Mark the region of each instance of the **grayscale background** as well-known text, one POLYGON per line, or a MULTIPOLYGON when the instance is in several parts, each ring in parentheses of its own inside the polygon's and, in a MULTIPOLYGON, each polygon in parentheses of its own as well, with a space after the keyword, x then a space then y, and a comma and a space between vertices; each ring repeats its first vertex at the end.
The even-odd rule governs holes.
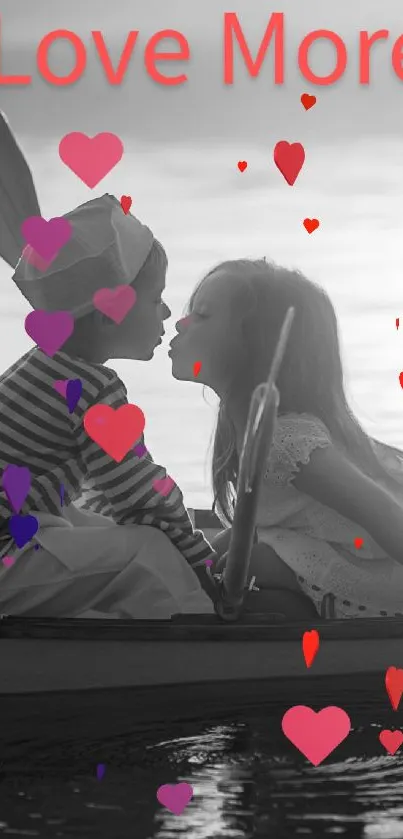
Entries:
MULTIPOLYGON (((189 506, 210 506, 211 500, 207 454, 217 401, 210 391, 205 402, 201 386, 172 380, 167 350, 177 320, 196 281, 217 262, 226 258, 266 256, 289 266, 297 266, 328 289, 339 316, 349 402, 368 433, 401 447, 403 394, 397 377, 403 368, 402 328, 396 331, 395 318, 403 315, 402 297, 403 83, 393 74, 390 51, 403 26, 399 4, 393 0, 357 0, 353 3, 277 0, 276 5, 253 0, 205 0, 201 4, 184 0, 116 0, 112 3, 83 0, 3 0, 0 11, 2 22, 1 61, 3 73, 33 73, 33 83, 27 88, 0 87, 0 107, 5 111, 31 165, 44 217, 56 216, 103 192, 132 195, 132 211, 148 224, 167 249, 169 260, 166 299, 173 312, 165 341, 147 367, 128 361, 111 363, 126 382, 130 400, 143 408, 147 419, 146 438, 152 453, 182 487, 189 506), (223 81, 223 12, 236 11, 254 57, 273 11, 285 12, 286 84, 275 87, 271 48, 258 79, 250 78, 241 58, 236 61, 235 84, 227 88, 223 81), (117 133, 125 144, 124 160, 93 191, 86 187, 58 158, 60 138, 72 131, 117 133), (88 66, 80 82, 64 89, 45 83, 35 66, 37 44, 48 31, 60 28, 74 29, 88 47, 88 66), (296 60, 298 44, 310 30, 330 27, 342 36, 349 50, 349 65, 343 78, 331 87, 312 86, 301 77, 296 60), (168 75, 187 72, 189 82, 175 89, 158 85, 147 76, 143 59, 146 42, 157 29, 176 28, 187 37, 191 51, 190 62, 157 65, 168 75), (131 29, 141 30, 125 81, 120 87, 109 86, 90 35, 92 29, 102 30, 115 67, 131 29), (281 139, 305 144, 306 163, 293 188, 289 187, 273 163, 273 147, 281 139), (359 86, 358 47, 360 29, 376 30, 389 27, 390 39, 373 48, 371 85, 359 86), (315 93, 317 105, 306 113, 299 100, 302 92, 315 93), (322 226, 310 236, 301 223, 306 216, 319 218, 322 226), (249 168, 241 175, 236 162, 247 159, 249 168)), ((13 286, 7 265, 0 263, 1 371, 32 346, 23 326, 29 308, 13 286)), ((334 48, 322 42, 311 49, 311 67, 318 73, 330 73, 334 65, 334 48)), ((49 51, 52 70, 67 73, 73 67, 73 49, 61 41, 49 51)))

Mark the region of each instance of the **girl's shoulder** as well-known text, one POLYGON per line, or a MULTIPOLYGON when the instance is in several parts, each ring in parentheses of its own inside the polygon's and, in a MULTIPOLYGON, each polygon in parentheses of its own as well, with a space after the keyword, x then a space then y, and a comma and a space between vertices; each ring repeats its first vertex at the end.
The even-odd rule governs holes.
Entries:
POLYGON ((325 423, 318 417, 309 413, 288 412, 283 414, 279 414, 277 418, 276 434, 275 435, 277 439, 282 439, 285 441, 291 441, 295 439, 311 438, 316 439, 326 439, 330 444, 331 440, 331 435, 325 423))
POLYGON ((323 448, 332 444, 331 435, 323 421, 316 416, 306 413, 290 413, 278 415, 266 472, 266 480, 273 480, 277 484, 288 485, 299 469, 299 464, 307 464, 313 451, 317 448, 323 448))

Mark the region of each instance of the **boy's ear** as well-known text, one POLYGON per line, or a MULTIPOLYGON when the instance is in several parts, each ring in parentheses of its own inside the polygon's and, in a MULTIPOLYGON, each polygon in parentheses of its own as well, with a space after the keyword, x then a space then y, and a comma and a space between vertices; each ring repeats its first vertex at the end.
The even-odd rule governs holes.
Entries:
POLYGON ((112 327, 116 326, 113 320, 99 310, 95 310, 94 316, 95 320, 95 325, 98 330, 104 331, 112 327))

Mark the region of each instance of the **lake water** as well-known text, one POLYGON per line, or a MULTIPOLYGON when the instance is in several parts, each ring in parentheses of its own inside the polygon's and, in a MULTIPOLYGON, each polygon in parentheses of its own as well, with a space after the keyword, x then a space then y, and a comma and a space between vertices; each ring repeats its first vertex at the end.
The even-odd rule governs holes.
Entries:
POLYGON ((169 727, 146 735, 141 739, 126 737, 112 742, 84 747, 73 757, 61 759, 58 768, 39 761, 35 773, 2 773, 0 783, 0 836, 25 836, 68 839, 173 839, 180 836, 189 839, 276 839, 340 837, 344 839, 403 839, 403 755, 387 756, 378 742, 379 725, 365 725, 348 735, 355 738, 354 756, 345 758, 342 745, 318 767, 313 766, 278 733, 278 725, 267 716, 215 723, 207 721, 169 727), (193 787, 193 798, 182 814, 174 815, 157 802, 156 793, 159 785, 186 782, 193 787), (105 767, 103 778, 97 779, 97 764, 105 767))

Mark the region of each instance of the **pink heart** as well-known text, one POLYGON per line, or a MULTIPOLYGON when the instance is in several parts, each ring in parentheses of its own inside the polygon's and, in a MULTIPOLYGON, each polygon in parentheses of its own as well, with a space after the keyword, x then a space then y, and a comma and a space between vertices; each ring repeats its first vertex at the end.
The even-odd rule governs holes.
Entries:
POLYGON ((25 330, 30 337, 35 341, 43 352, 51 357, 55 354, 66 341, 74 331, 74 318, 68 311, 50 312, 38 309, 29 313, 25 319, 25 330))
POLYGON ((194 791, 191 785, 187 783, 180 783, 176 785, 172 785, 166 784, 159 787, 157 791, 157 798, 159 802, 169 810, 176 815, 180 815, 184 810, 193 796, 194 791))
POLYGON ((124 148, 120 139, 111 132, 102 132, 91 138, 81 132, 71 132, 62 139, 59 145, 59 155, 62 161, 90 188, 94 188, 117 164, 123 156, 124 148))
POLYGON ((45 272, 51 263, 52 260, 43 260, 35 250, 31 246, 27 246, 23 252, 23 257, 26 262, 32 265, 39 270, 45 272))
POLYGON ((132 286, 128 285, 120 285, 114 289, 104 288, 99 290, 94 294, 93 299, 94 306, 105 315, 112 319, 115 323, 120 324, 136 302, 136 292, 132 286))
POLYGON ((171 491, 175 485, 174 481, 171 477, 167 476, 162 479, 156 479, 153 483, 153 487, 156 492, 160 494, 164 497, 168 496, 171 491))
POLYGON ((31 216, 24 221, 21 227, 21 231, 25 240, 34 250, 42 260, 47 260, 51 262, 58 254, 62 247, 70 240, 72 233, 72 228, 70 222, 66 219, 62 217, 53 218, 48 221, 40 216, 31 216))
POLYGON ((65 380, 56 380, 53 382, 53 386, 57 391, 60 395, 66 398, 67 394, 67 385, 69 380, 67 379, 65 380))
POLYGON ((282 729, 284 734, 313 765, 318 766, 348 735, 351 728, 351 722, 347 713, 342 709, 335 706, 328 706, 317 713, 309 707, 300 705, 290 708, 284 715, 282 721, 282 729))
POLYGON ((14 564, 16 560, 15 557, 9 556, 4 556, 2 560, 3 565, 8 568, 9 567, 10 567, 14 564))

